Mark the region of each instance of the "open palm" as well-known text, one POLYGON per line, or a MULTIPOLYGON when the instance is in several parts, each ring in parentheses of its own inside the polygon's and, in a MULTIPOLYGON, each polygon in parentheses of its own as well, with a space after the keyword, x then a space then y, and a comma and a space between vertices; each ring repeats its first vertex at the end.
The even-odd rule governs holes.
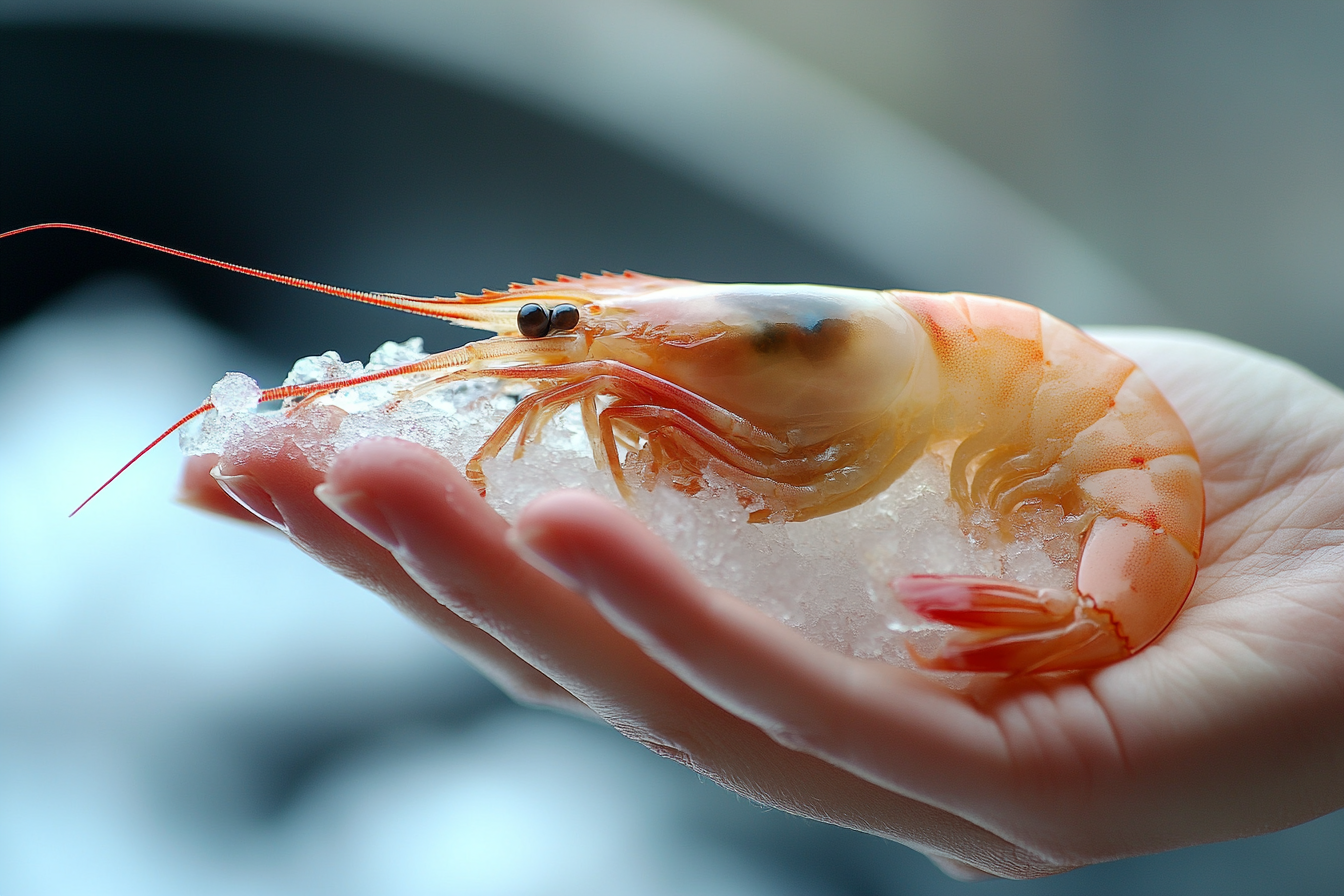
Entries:
MULTIPOLYGON (((960 694, 910 670, 834 654, 745 604, 701 585, 661 543, 623 510, 584 493, 557 493, 534 502, 511 531, 444 460, 423 448, 387 439, 357 445, 338 458, 315 499, 322 478, 282 441, 225 465, 221 484, 319 559, 377 590, 430 626, 520 699, 592 712, 635 739, 762 803, 908 843, 954 871, 968 866, 1004 876, 1035 876, 1103 860, 1280 829, 1344 806, 1344 394, 1289 364, 1217 339, 1176 331, 1114 330, 1096 334, 1142 366, 1186 420, 1200 454, 1207 495, 1207 525, 1200 572, 1185 610, 1157 642, 1131 659, 1087 674, 984 680, 960 694)), ((221 509, 203 464, 188 467, 188 499, 221 509)))

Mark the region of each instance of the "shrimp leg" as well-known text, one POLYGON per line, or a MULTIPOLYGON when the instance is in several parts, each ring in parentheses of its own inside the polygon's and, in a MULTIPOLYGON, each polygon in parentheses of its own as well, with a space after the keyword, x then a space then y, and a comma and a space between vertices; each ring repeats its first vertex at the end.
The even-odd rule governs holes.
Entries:
POLYGON ((748 471, 760 477, 774 477, 790 472, 795 478, 813 476, 827 463, 805 454, 800 457, 778 456, 785 446, 746 422, 684 390, 648 376, 624 376, 627 371, 638 375, 643 373, 611 362, 589 362, 580 364, 484 371, 485 375, 556 382, 563 377, 576 378, 525 397, 504 419, 467 465, 466 477, 483 490, 485 482, 480 463, 498 454, 516 432, 524 442, 536 428, 538 418, 549 419, 574 402, 583 402, 585 407, 601 395, 615 396, 621 401, 597 414, 597 430, 587 426, 595 459, 618 471, 614 427, 617 420, 636 424, 647 432, 650 422, 662 423, 689 435, 691 440, 731 467, 748 471), (736 422, 738 430, 747 429, 746 446, 762 451, 763 441, 766 460, 752 454, 734 440, 707 425, 685 410, 663 406, 674 401, 717 423, 725 417, 736 422))

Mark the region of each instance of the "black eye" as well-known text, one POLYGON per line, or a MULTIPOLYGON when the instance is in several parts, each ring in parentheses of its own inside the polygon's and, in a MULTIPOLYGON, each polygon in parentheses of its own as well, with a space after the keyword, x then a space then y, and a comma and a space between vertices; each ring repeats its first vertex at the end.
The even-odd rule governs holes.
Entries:
POLYGON ((528 303, 519 308, 517 324, 519 332, 525 337, 532 338, 544 337, 550 330, 550 317, 544 307, 536 303, 528 303))
POLYGON ((579 319, 579 311, 574 304, 565 303, 556 306, 551 313, 551 328, 558 331, 565 330, 570 330, 577 326, 579 319))

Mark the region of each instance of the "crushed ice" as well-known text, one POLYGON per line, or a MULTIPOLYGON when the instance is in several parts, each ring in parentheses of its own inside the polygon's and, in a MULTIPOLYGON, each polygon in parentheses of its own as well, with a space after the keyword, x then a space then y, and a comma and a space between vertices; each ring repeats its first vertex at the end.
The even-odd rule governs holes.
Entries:
POLYGON ((229 372, 213 386, 210 393, 210 401, 222 416, 230 416, 255 410, 262 394, 262 390, 256 381, 241 373, 229 372))
MULTIPOLYGON (((884 493, 850 510, 802 522, 752 524, 728 484, 689 497, 666 487, 637 495, 633 511, 668 542, 706 584, 732 593, 791 625, 819 644, 856 655, 910 666, 907 644, 925 649, 941 638, 940 627, 919 620, 894 601, 889 582, 915 573, 957 573, 1008 578, 1037 585, 1071 589, 1076 559, 1048 527, 1006 545, 986 536, 984 526, 967 535, 949 498, 948 479, 941 458, 926 456, 884 493)), ((346 389, 312 403, 345 412, 334 435, 327 420, 307 426, 311 411, 240 413, 256 407, 256 382, 230 373, 211 392, 221 412, 208 414, 180 435, 187 454, 226 454, 247 449, 283 420, 293 432, 293 440, 317 469, 326 468, 341 450, 368 437, 393 436, 427 445, 461 468, 517 402, 520 390, 486 378, 451 383, 417 395, 412 390, 433 376, 423 372, 346 389)), ((574 407, 551 420, 516 461, 511 447, 482 465, 488 481, 487 501, 509 520, 536 496, 560 488, 586 488, 619 502, 611 477, 596 470, 579 412, 574 407)), ((400 344, 388 342, 373 353, 367 366, 342 360, 335 352, 299 360, 284 383, 319 382, 407 364, 426 356, 419 338, 400 344)))

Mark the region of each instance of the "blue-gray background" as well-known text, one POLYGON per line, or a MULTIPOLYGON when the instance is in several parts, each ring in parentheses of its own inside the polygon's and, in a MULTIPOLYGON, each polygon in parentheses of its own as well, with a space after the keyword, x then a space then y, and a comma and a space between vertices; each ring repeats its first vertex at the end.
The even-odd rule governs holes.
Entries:
MULTIPOLYGON (((593 88, 527 84, 478 58, 432 65, 423 45, 323 26, 322 13, 173 16, 151 3, 40 14, 23 2, 0 4, 0 230, 42 220, 75 220, 297 276, 413 294, 475 289, 539 275, 623 267, 698 279, 799 281, 1012 293, 1068 313, 1071 293, 1095 284, 1101 303, 1078 302, 1080 322, 1161 322, 1211 330, 1288 356, 1338 383, 1344 381, 1344 250, 1344 8, 1336 4, 714 2, 655 4, 644 40, 672 59, 685 40, 691 69, 711 68, 707 45, 766 66, 760 121, 671 105, 646 127, 638 108, 716 92, 676 68, 634 72, 630 107, 592 113, 593 88), (810 194, 805 174, 831 164, 824 140, 803 163, 791 155, 839 119, 853 130, 825 132, 850 179, 810 194), (1076 273, 1061 287, 994 254, 1026 233, 1022 254, 1076 273), (767 119, 772 83, 801 98, 783 123, 767 119), (733 153, 749 141, 760 178, 733 153), (938 205, 956 204, 961 220, 939 219, 938 205), (826 97, 849 117, 827 119, 826 97)), ((421 334, 437 349, 464 338, 439 324, 271 287, 82 236, 50 233, 0 243, 0 859, 0 893, 793 893, 1334 892, 1344 877, 1339 817, 1256 839, 1134 859, 1038 882, 958 884, 903 847, 759 809, 597 727, 515 707, 412 625, 264 534, 169 504, 176 459, 164 448, 73 523, 63 513, 139 444, 200 397, 225 368, 274 381, 295 357, 331 349, 359 358, 385 339, 421 334)), ((505 40, 487 52, 506 70, 521 50, 505 40)))

